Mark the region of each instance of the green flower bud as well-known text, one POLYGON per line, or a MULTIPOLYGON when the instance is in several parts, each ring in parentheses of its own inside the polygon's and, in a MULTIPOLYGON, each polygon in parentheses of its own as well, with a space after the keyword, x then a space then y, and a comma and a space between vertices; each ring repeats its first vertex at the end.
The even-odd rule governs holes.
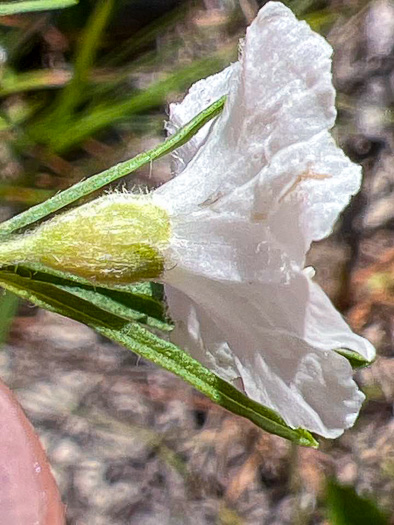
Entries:
POLYGON ((170 235, 170 221, 166 211, 153 203, 149 195, 114 194, 103 197, 58 216, 29 233, 17 236, 0 246, 0 265, 38 263, 91 280, 99 284, 122 284, 160 277, 164 269, 164 259, 163 252, 169 243, 170 235))

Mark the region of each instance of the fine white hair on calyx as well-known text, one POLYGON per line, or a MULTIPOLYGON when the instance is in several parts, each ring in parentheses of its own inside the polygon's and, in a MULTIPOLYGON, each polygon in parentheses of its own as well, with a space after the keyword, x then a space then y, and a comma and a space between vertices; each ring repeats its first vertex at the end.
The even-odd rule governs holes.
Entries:
POLYGON ((0 265, 31 264, 38 264, 82 277, 87 280, 102 283, 126 284, 134 281, 160 277, 165 262, 160 252, 167 246, 170 228, 168 215, 165 210, 154 204, 147 189, 139 187, 138 192, 132 193, 119 189, 92 201, 58 215, 29 232, 16 236, 1 246, 0 255, 0 265))

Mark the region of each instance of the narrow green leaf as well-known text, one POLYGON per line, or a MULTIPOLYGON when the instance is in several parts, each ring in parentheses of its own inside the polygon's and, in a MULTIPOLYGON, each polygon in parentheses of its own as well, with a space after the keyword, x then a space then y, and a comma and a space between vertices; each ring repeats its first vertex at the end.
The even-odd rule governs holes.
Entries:
POLYGON ((8 2, 2 2, 0 5, 0 16, 17 14, 19 13, 37 11, 58 9, 72 6, 77 4, 79 0, 15 0, 8 2))
POLYGON ((377 506, 372 500, 359 496, 352 486, 345 486, 341 485, 334 480, 328 482, 326 493, 326 503, 330 525, 389 525, 389 521, 387 517, 377 506))
MULTIPOLYGON (((173 8, 168 12, 145 25, 135 33, 133 33, 130 37, 115 48, 109 51, 104 59, 103 67, 112 67, 130 61, 130 54, 133 58, 133 63, 139 59, 134 59, 135 55, 144 47, 153 42, 168 29, 175 26, 177 22, 184 20, 187 15, 188 7, 185 3, 173 8)), ((155 48, 154 54, 157 55, 159 49, 155 48)), ((168 42, 165 47, 169 46, 168 42)))
POLYGON ((228 410, 250 420, 263 429, 305 446, 317 447, 319 445, 310 433, 302 429, 291 429, 276 412, 251 400, 234 387, 217 376, 176 346, 156 336, 137 323, 128 321, 113 312, 107 311, 83 297, 72 294, 67 290, 44 282, 38 282, 0 271, 0 285, 23 298, 43 308, 77 320, 93 328, 99 333, 131 350, 143 357, 179 376, 213 401, 228 410))
POLYGON ((348 349, 335 349, 335 352, 342 356, 346 358, 354 369, 361 368, 371 365, 372 362, 367 360, 362 356, 356 352, 353 351, 348 349))
POLYGON ((42 89, 62 87, 70 80, 71 76, 69 72, 60 69, 56 70, 48 68, 48 69, 35 70, 22 73, 15 73, 9 70, 4 72, 0 82, 0 96, 5 96, 10 94, 42 89))
POLYGON ((14 294, 8 291, 4 290, 3 293, 0 289, 0 313, 1 311, 0 320, 0 345, 2 345, 6 340, 9 330, 11 324, 16 312, 19 301, 19 298, 14 294))
POLYGON ((58 270, 36 263, 37 264, 21 265, 0 268, 0 272, 6 272, 19 275, 27 279, 40 281, 55 285, 66 285, 75 284, 98 291, 130 294, 137 298, 141 301, 135 309, 164 322, 165 320, 165 315, 163 303, 164 295, 164 290, 162 285, 158 283, 148 281, 133 284, 113 286, 109 285, 97 287, 93 285, 91 281, 82 278, 73 274, 58 270))
POLYGON ((172 330, 173 326, 166 319, 162 301, 158 296, 157 283, 146 283, 142 286, 125 286, 120 289, 111 289, 100 287, 95 287, 90 283, 74 277, 68 278, 67 274, 49 269, 48 272, 41 264, 33 267, 19 266, 0 269, 0 277, 6 278, 8 282, 21 285, 27 289, 36 290, 46 289, 50 293, 54 293, 58 290, 89 302, 105 312, 111 313, 125 320, 137 321, 155 329, 167 332, 172 330))
POLYGON ((226 97, 222 97, 199 114, 176 133, 156 147, 146 152, 141 153, 132 159, 121 163, 74 185, 44 202, 30 208, 24 212, 0 224, 0 237, 9 235, 19 229, 27 226, 40 220, 83 197, 88 195, 121 178, 129 174, 143 166, 173 151, 183 145, 209 121, 219 114, 223 109, 226 97))

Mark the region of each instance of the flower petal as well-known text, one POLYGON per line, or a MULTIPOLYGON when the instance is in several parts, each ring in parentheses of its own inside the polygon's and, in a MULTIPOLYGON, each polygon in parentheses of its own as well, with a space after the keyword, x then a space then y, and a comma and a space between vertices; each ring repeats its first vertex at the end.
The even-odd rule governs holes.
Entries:
MULTIPOLYGON (((375 355, 372 345, 352 332, 321 289, 302 271, 305 255, 311 242, 328 235, 339 212, 359 188, 361 172, 338 148, 328 132, 335 120, 334 91, 331 81, 331 47, 281 4, 271 2, 263 7, 248 30, 239 67, 234 66, 230 76, 219 77, 228 83, 229 94, 223 113, 201 136, 184 157, 189 162, 180 175, 157 190, 152 197, 171 217, 172 239, 165 255, 169 264, 163 275, 171 315, 176 322, 175 336, 188 351, 223 377, 234 382, 241 378, 241 386, 250 397, 280 413, 290 426, 302 427, 328 437, 336 437, 354 423, 364 397, 353 380, 350 364, 335 349, 347 348, 369 360, 375 355)), ((192 112, 196 106, 191 95, 183 108, 192 112)), ((209 94, 216 90, 212 79, 207 79, 209 94)), ((194 93, 203 93, 203 83, 194 93)))
MULTIPOLYGON (((198 114, 224 95, 228 94, 230 87, 230 83, 238 73, 239 69, 239 63, 235 63, 216 74, 201 80, 192 85, 188 93, 181 103, 173 103, 169 105, 170 114, 170 118, 166 125, 166 129, 170 136, 190 121, 198 114)), ((173 169, 174 175, 178 175, 190 161, 204 142, 216 118, 207 123, 185 144, 176 150, 173 154, 173 169)))
POLYGON ((222 114, 211 128, 204 144, 181 174, 158 190, 159 194, 164 192, 174 212, 190 211, 190 209, 221 197, 236 187, 252 179, 277 152, 332 126, 335 120, 334 91, 331 81, 331 47, 324 39, 312 31, 306 23, 297 21, 291 11, 281 4, 272 2, 261 9, 256 19, 248 29, 240 62, 241 70, 239 76, 234 68, 229 87, 229 97, 222 114))
POLYGON ((352 378, 352 369, 347 360, 332 352, 322 353, 309 346, 303 341, 298 341, 283 334, 281 336, 265 334, 264 346, 272 349, 276 346, 287 345, 289 356, 277 355, 272 351, 268 359, 260 353, 245 353, 237 362, 247 394, 261 403, 276 410, 291 427, 304 428, 328 438, 340 437, 344 430, 353 426, 365 397, 358 389, 352 378))
MULTIPOLYGON (((284 251, 275 242, 268 229, 262 228, 261 224, 253 223, 248 220, 240 219, 227 214, 214 214, 211 209, 206 209, 179 216, 171 217, 171 230, 172 236, 169 246, 163 250, 164 258, 167 262, 166 267, 170 269, 177 265, 189 273, 213 279, 241 282, 245 280, 258 280, 270 282, 281 282, 286 281, 287 275, 292 269, 291 261, 284 251)), ((157 204, 166 207, 162 199, 153 194, 153 201, 157 204)))
POLYGON ((298 145, 287 159, 279 159, 275 167, 271 164, 269 177, 285 178, 293 166, 294 175, 291 179, 287 176, 288 184, 282 187, 281 195, 276 198, 269 219, 269 226, 272 233, 282 245, 288 247, 287 254, 298 254, 300 266, 304 264, 303 256, 308 250, 312 241, 320 240, 330 234, 339 214, 348 204, 352 196, 358 192, 361 182, 361 167, 351 162, 336 144, 328 132, 323 132, 306 143, 298 145))
POLYGON ((335 349, 344 348, 355 351, 367 360, 371 362, 375 357, 375 349, 369 341, 352 332, 337 310, 333 306, 330 300, 320 287, 305 275, 305 281, 308 287, 309 299, 305 317, 305 328, 304 337, 310 344, 318 346, 322 349, 335 349))
POLYGON ((291 283, 282 285, 256 282, 223 282, 189 274, 178 267, 165 273, 165 282, 180 290, 176 293, 177 305, 173 305, 174 292, 170 292, 167 297, 171 313, 175 321, 183 323, 183 340, 179 341, 197 358, 227 380, 238 373, 242 379, 245 392, 253 399, 277 411, 291 427, 302 427, 327 437, 336 437, 353 424, 364 398, 352 378, 352 370, 346 359, 331 350, 337 347, 345 346, 369 358, 373 357, 373 347, 362 338, 353 333, 335 310, 323 292, 302 273, 295 274, 291 283), (225 371, 214 359, 223 360, 223 355, 227 356, 225 371), (186 342, 188 329, 194 335, 186 342), (222 351, 221 355, 215 353, 219 347, 222 351))
POLYGON ((269 229, 276 241, 284 250, 301 268, 304 264, 305 254, 308 250, 312 241, 319 240, 331 233, 334 224, 339 214, 348 203, 350 199, 359 189, 361 181, 361 167, 352 163, 336 145, 329 132, 323 131, 307 141, 296 144, 277 153, 255 178, 211 205, 211 210, 217 214, 224 213, 235 215, 249 220, 269 229))
POLYGON ((277 152, 290 145, 307 139, 323 130, 330 129, 334 124, 336 115, 335 104, 335 92, 332 84, 331 65, 332 48, 323 37, 312 31, 306 22, 298 21, 292 12, 281 3, 271 2, 263 7, 247 31, 244 48, 241 59, 242 71, 238 89, 230 94, 229 103, 232 107, 229 125, 232 129, 229 139, 243 151, 245 147, 261 161, 262 156, 267 162, 277 152))
POLYGON ((224 335, 211 319, 199 306, 182 292, 170 286, 166 286, 166 298, 171 310, 171 317, 178 320, 173 331, 171 333, 171 340, 185 350, 204 365, 217 373, 224 379, 230 382, 235 382, 240 375, 238 371, 234 356, 225 339, 224 335))

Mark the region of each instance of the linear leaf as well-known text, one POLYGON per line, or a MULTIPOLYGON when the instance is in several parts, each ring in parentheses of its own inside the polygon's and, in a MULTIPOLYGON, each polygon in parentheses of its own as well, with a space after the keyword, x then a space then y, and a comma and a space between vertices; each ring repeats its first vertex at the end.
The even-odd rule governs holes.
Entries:
POLYGON ((349 362, 353 369, 362 368, 371 365, 371 361, 366 360, 365 358, 356 352, 353 351, 348 349, 340 348, 342 349, 335 349, 336 353, 346 358, 349 362))
POLYGON ((9 70, 4 72, 0 84, 0 96, 2 97, 10 94, 42 89, 62 87, 70 80, 71 76, 69 72, 60 70, 49 69, 34 70, 22 73, 15 73, 9 70))
POLYGON ((63 119, 74 110, 75 107, 79 104, 81 95, 83 92, 101 42, 103 41, 103 32, 109 20, 114 4, 114 0, 99 0, 96 4, 85 28, 84 29, 75 60, 73 75, 71 80, 60 94, 56 101, 56 109, 52 117, 59 120, 63 119))
POLYGON ((162 300, 158 290, 161 286, 154 283, 143 283, 143 285, 126 286, 121 289, 109 289, 101 287, 95 287, 90 283, 85 284, 82 280, 65 278, 65 274, 61 272, 46 272, 41 269, 23 266, 5 267, 0 272, 0 276, 6 279, 11 283, 22 285, 28 289, 36 290, 47 289, 49 293, 63 292, 89 302, 105 312, 111 313, 125 320, 136 321, 147 325, 155 329, 167 332, 172 330, 173 326, 168 321, 165 316, 162 300))

